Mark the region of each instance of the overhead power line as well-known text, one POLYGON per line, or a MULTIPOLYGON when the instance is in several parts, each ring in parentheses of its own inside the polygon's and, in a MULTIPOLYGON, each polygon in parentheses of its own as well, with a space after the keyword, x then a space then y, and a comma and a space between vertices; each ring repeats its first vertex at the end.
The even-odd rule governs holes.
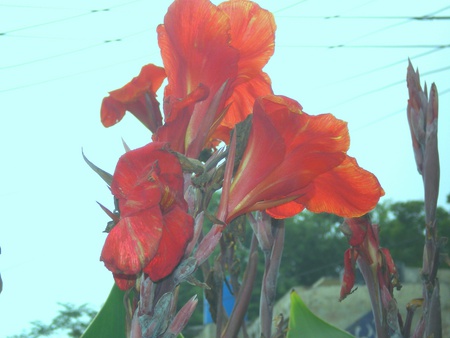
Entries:
POLYGON ((30 29, 53 24, 67 21, 94 14, 102 12, 107 12, 113 9, 129 5, 133 3, 142 1, 144 0, 135 0, 128 2, 109 7, 110 8, 96 9, 90 10, 86 12, 80 14, 62 18, 54 20, 44 22, 28 26, 20 27, 2 32, 0 32, 0 37, 11 33, 30 29))
MULTIPOLYGON (((382 91, 400 84, 404 84, 406 80, 401 80, 386 85, 360 94, 352 97, 344 101, 342 101, 327 108, 324 110, 330 110, 332 109, 354 101, 362 97, 363 97, 382 91)), ((422 73, 421 72, 421 76, 424 76, 449 70, 450 70, 450 66, 446 66, 448 67, 444 67, 426 72, 422 73)))
POLYGON ((302 0, 300 1, 299 1, 295 3, 279 9, 272 12, 275 14, 297 6, 303 3, 307 2, 307 0, 302 0))
POLYGON ((353 45, 341 44, 339 45, 279 45, 278 48, 315 48, 322 49, 320 48, 327 49, 347 48, 356 49, 440 49, 449 48, 450 44, 420 45, 421 44, 413 45, 403 45, 399 44, 389 45, 353 45))
POLYGON ((364 125, 352 130, 352 132, 357 132, 361 130, 365 129, 373 125, 377 124, 398 114, 406 112, 406 106, 404 107, 399 109, 393 112, 383 116, 364 125))
MULTIPOLYGON (((348 41, 342 44, 343 45, 357 41, 367 37, 393 28, 402 25, 413 22, 413 20, 409 19, 397 23, 382 27, 378 29, 367 33, 355 38, 348 41)), ((450 6, 447 6, 435 11, 427 14, 422 17, 426 17, 433 16, 450 8, 450 6)))
MULTIPOLYGON (((59 19, 56 20, 48 21, 36 24, 17 28, 2 32, 0 32, 0 36, 6 35, 15 32, 31 29, 39 27, 53 24, 67 21, 86 16, 95 13, 100 12, 98 11, 90 11, 88 12, 72 16, 59 19)), ((107 11, 110 9, 104 9, 100 11, 107 11)))
MULTIPOLYGON (((403 63, 405 64, 406 62, 406 58, 402 58, 402 59, 384 65, 379 67, 350 76, 339 80, 322 85, 316 88, 322 88, 341 83, 368 75, 377 72, 390 68, 403 63)), ((443 48, 435 48, 433 50, 418 54, 410 57, 411 60, 416 60, 419 58, 444 50, 443 48)))
POLYGON ((0 7, 14 8, 27 9, 32 9, 51 10, 75 10, 84 11, 88 10, 86 8, 82 9, 78 8, 60 7, 48 6, 42 6, 26 5, 6 4, 0 4, 0 7))
POLYGON ((429 15, 419 16, 345 16, 341 15, 325 16, 311 16, 281 15, 276 18, 297 19, 301 19, 324 20, 336 20, 334 19, 343 20, 409 20, 422 21, 445 20, 450 20, 450 16, 433 16, 429 15))
POLYGON ((19 63, 6 66, 0 67, 0 70, 10 69, 35 63, 50 60, 56 58, 73 54, 98 47, 104 45, 104 42, 100 43, 99 43, 81 48, 79 49, 66 52, 49 56, 41 58, 39 58, 19 63))
POLYGON ((74 50, 58 54, 52 55, 23 62, 6 66, 0 67, 0 70, 15 68, 35 63, 49 60, 69 55, 78 53, 87 50, 102 46, 106 44, 117 42, 121 42, 133 36, 144 33, 149 31, 146 29, 144 30, 127 35, 120 38, 110 39, 102 41, 102 42, 87 46, 74 50))
MULTIPOLYGON (((383 116, 364 125, 352 130, 352 132, 357 132, 379 123, 392 117, 401 113, 406 113, 406 106, 383 116)), ((447 88, 447 89, 441 92, 438 89, 438 96, 441 97, 449 93, 450 93, 450 88, 447 88)))
POLYGON ((0 94, 2 93, 9 92, 26 88, 33 87, 39 85, 48 83, 76 76, 94 72, 113 67, 118 66, 116 65, 132 62, 141 59, 146 58, 150 55, 146 55, 131 59, 118 62, 104 66, 86 70, 74 73, 48 79, 36 82, 20 85, 19 86, 2 89, 0 89, 0 94))

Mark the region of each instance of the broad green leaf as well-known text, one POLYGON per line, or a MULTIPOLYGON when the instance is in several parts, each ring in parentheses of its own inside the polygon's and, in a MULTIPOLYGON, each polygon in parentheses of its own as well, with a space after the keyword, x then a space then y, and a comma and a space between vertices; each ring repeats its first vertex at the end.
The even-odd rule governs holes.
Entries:
POLYGON ((353 336, 346 332, 329 324, 317 316, 309 310, 300 297, 295 291, 292 291, 290 297, 291 301, 290 314, 287 338, 326 338, 330 337, 337 338, 354 338, 353 336))
POLYGON ((85 331, 81 338, 126 338, 126 313, 123 300, 124 296, 124 291, 121 291, 114 283, 114 285, 104 305, 85 331))

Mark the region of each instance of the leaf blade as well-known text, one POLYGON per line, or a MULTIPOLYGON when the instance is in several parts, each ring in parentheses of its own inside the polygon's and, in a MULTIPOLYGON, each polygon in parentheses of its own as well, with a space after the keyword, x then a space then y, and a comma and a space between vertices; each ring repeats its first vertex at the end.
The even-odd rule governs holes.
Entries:
POLYGON ((108 297, 105 303, 99 312, 95 317, 81 337, 82 338, 126 338, 126 311, 124 306, 123 299, 125 292, 121 290, 114 284, 108 297))
POLYGON ((345 338, 354 338, 352 335, 338 328, 331 325, 315 315, 314 313, 310 311, 297 293, 293 290, 290 296, 291 301, 289 322, 287 338, 301 338, 322 337, 345 338))

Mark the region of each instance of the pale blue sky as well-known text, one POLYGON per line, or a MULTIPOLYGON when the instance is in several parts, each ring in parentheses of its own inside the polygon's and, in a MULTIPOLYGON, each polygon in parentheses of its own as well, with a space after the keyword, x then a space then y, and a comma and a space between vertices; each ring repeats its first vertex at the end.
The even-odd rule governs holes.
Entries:
MULTIPOLYGON (((57 302, 88 303, 97 309, 106 298, 113 281, 110 274, 98 260, 105 236, 102 232, 108 219, 94 201, 112 207, 112 199, 106 185, 84 163, 81 156, 82 146, 89 159, 105 170, 112 172, 119 156, 123 153, 122 136, 133 149, 151 140, 147 130, 130 115, 116 126, 106 130, 100 123, 99 110, 102 98, 110 91, 119 88, 139 73, 141 66, 147 63, 161 64, 156 37, 156 27, 162 20, 170 1, 127 0, 62 1, 0 0, 0 53, 0 134, 2 149, 0 208, 2 215, 0 227, 0 271, 5 287, 0 297, 0 337, 19 333, 34 320, 49 321, 57 313, 57 302)), ((416 171, 405 112, 407 93, 405 78, 408 56, 428 83, 436 82, 440 94, 440 119, 441 191, 439 203, 445 206, 445 196, 450 193, 450 135, 450 73, 450 20, 415 20, 410 18, 427 15, 450 16, 448 1, 358 1, 354 0, 326 1, 265 0, 258 3, 274 12, 277 24, 275 55, 265 69, 272 78, 274 92, 297 99, 309 114, 330 112, 349 122, 352 143, 349 153, 357 158, 360 165, 376 174, 386 192, 386 199, 401 201, 422 198, 421 178, 416 171)))

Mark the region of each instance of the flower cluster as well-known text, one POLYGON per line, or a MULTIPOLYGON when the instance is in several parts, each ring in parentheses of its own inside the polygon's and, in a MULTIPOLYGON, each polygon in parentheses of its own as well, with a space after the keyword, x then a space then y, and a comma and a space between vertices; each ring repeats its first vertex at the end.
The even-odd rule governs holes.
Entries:
POLYGON ((344 256, 344 275, 340 299, 343 300, 347 295, 351 293, 355 280, 355 265, 357 262, 361 271, 370 275, 367 280, 372 281, 378 285, 380 289, 385 289, 391 294, 394 287, 399 287, 398 274, 393 260, 388 249, 380 247, 378 232, 378 225, 371 223, 369 217, 366 215, 362 217, 352 218, 346 218, 341 227, 342 232, 347 236, 351 248, 347 249, 344 256))
POLYGON ((345 154, 349 146, 349 135, 346 123, 329 114, 314 116, 304 113, 299 103, 286 97, 269 95, 256 100, 253 111, 252 127, 246 149, 231 186, 227 220, 248 212, 266 209, 273 218, 284 218, 293 216, 306 208, 314 212, 327 212, 348 217, 360 216, 374 208, 380 196, 384 193, 374 175, 359 167, 355 159, 345 154))
POLYGON ((112 229, 107 238, 101 255, 101 259, 107 268, 112 271, 117 285, 122 289, 127 289, 133 285, 139 273, 143 270, 154 281, 160 280, 170 274, 183 256, 187 244, 193 234, 193 218, 187 212, 187 205, 183 198, 183 177, 181 167, 176 156, 170 153, 164 144, 155 142, 138 149, 128 152, 119 159, 110 189, 119 202, 120 220, 112 229))
POLYGON ((101 110, 103 124, 108 127, 119 121, 127 110, 131 112, 153 132, 153 141, 169 142, 172 149, 196 159, 203 148, 229 139, 229 133, 232 128, 250 114, 254 101, 258 97, 272 93, 270 78, 261 70, 274 52, 275 23, 272 14, 250 1, 231 1, 215 6, 208 0, 176 0, 169 8, 163 24, 157 27, 158 40, 165 69, 152 65, 145 66, 139 76, 120 89, 110 92, 110 96, 104 99, 101 110), (155 99, 156 93, 167 73, 168 84, 164 91, 164 125, 161 125, 161 112, 155 99))
POLYGON ((359 167, 355 159, 346 155, 350 142, 346 123, 329 114, 316 116, 308 115, 296 100, 273 94, 270 78, 262 70, 274 51, 275 25, 273 15, 253 2, 245 0, 231 0, 215 6, 208 0, 175 0, 169 8, 162 25, 157 28, 158 37, 164 68, 151 64, 144 66, 140 74, 122 88, 113 91, 102 101, 101 120, 106 127, 114 125, 129 111, 139 119, 152 133, 153 142, 139 149, 129 151, 120 158, 112 180, 111 190, 118 202, 120 218, 107 237, 101 257, 108 269, 112 271, 119 288, 128 289, 142 271, 155 282, 167 277, 180 262, 193 235, 193 219, 203 206, 205 200, 193 202, 203 205, 188 209, 184 193, 192 183, 190 174, 184 175, 176 153, 196 160, 205 148, 214 153, 217 147, 230 143, 230 131, 251 114, 251 126, 245 138, 244 150, 237 160, 236 169, 221 177, 227 198, 222 202, 218 211, 220 221, 227 224, 240 215, 260 210, 275 218, 291 217, 306 208, 314 212, 328 212, 347 217, 360 216, 373 209, 384 192, 375 176, 359 167), (162 113, 156 94, 167 76, 162 113), (188 211, 196 210, 195 214, 189 215, 188 211))

